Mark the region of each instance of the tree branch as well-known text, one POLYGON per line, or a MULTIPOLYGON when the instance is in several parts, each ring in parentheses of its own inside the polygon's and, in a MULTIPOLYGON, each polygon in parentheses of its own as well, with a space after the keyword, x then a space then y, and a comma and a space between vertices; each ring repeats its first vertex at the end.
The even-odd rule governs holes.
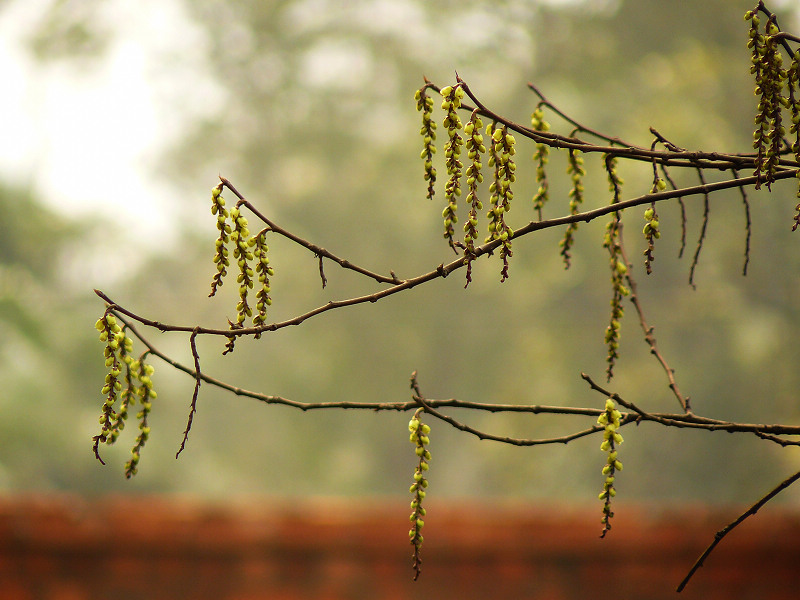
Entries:
POLYGON ((703 566, 705 560, 727 534, 749 517, 755 515, 760 508, 778 494, 800 479, 800 471, 782 482, 742 514, 736 519, 714 535, 714 539, 693 565, 686 576, 677 587, 676 591, 681 592, 698 569, 703 566))

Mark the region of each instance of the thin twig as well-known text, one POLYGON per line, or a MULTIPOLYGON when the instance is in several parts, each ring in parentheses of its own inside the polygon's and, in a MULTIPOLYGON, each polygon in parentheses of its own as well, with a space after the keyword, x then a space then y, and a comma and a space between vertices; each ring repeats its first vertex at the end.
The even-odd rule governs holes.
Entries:
MULTIPOLYGON (((704 192, 704 208, 702 225, 700 234, 690 268, 689 284, 692 288, 696 288, 694 281, 694 273, 699 260, 699 256, 701 252, 707 229, 709 218, 710 205, 709 192, 704 192)), ((702 184, 705 185, 705 180, 702 169, 697 168, 697 173, 702 184)), ((734 179, 739 180, 736 176, 734 179)), ((759 179, 757 175, 755 179, 759 179)))
MULTIPOLYGON (((432 271, 410 279, 391 279, 368 272, 363 274, 381 281, 399 281, 392 286, 375 293, 343 300, 333 301, 285 321, 258 326, 235 329, 198 328, 198 334, 222 336, 228 338, 276 330, 299 324, 308 319, 333 309, 356 305, 368 302, 372 303, 399 292, 405 291, 438 278, 446 276, 465 265, 464 257, 459 257, 446 265, 442 264, 432 271)), ((544 221, 532 221, 527 225, 516 229, 510 239, 516 239, 536 231, 582 221, 587 222, 610 213, 653 202, 659 202, 678 197, 700 194, 708 194, 725 189, 753 185, 758 178, 751 176, 743 178, 711 183, 675 190, 667 190, 634 198, 573 215, 568 215, 544 221)), ((179 326, 162 323, 142 317, 118 305, 116 310, 143 324, 164 331, 174 331, 193 332, 196 326, 179 326)), ((502 244, 501 240, 497 239, 474 248, 476 257, 490 254, 502 244)), ((795 176, 800 169, 776 172, 774 179, 784 179, 795 176)), ((339 258, 334 258, 323 249, 310 245, 332 260, 352 266, 349 262, 339 258)), ((95 289, 96 294, 110 304, 117 304, 100 290, 95 289)), ((265 220, 273 228, 277 226, 265 220)))
MULTIPOLYGON (((680 208, 681 220, 681 243, 678 255, 678 258, 682 258, 686 245, 687 221, 685 204, 682 197, 678 197, 677 200, 680 208)), ((673 189, 677 189, 677 185, 670 175, 665 165, 662 163, 660 166, 662 174, 672 187, 673 189)))
POLYGON ((323 261, 323 256, 318 254, 319 268, 319 272, 321 280, 321 284, 323 289, 327 286, 327 279, 324 272, 323 261))
POLYGON ((396 284, 401 281, 395 276, 388 277, 368 270, 352 263, 335 255, 324 248, 318 246, 306 240, 283 228, 267 217, 252 205, 233 185, 226 177, 219 176, 220 181, 235 195, 239 198, 239 205, 244 205, 257 217, 267 225, 272 231, 289 239, 312 252, 315 256, 327 258, 340 265, 341 267, 355 271, 382 283, 387 283, 396 284))
POLYGON ((632 266, 627 257, 623 238, 622 225, 620 223, 619 243, 620 253, 624 262, 628 268, 625 275, 630 291, 630 301, 636 310, 641 328, 644 333, 646 342, 650 348, 650 352, 656 359, 662 367, 668 379, 670 388, 678 400, 684 412, 691 413, 689 398, 684 396, 679 389, 674 374, 674 370, 668 364, 664 356, 660 351, 654 333, 654 327, 648 325, 643 308, 639 299, 637 283, 633 276, 632 266))
POLYGON ((698 569, 703 566, 704 561, 727 534, 749 517, 755 515, 760 508, 782 491, 790 486, 800 478, 800 471, 782 482, 742 514, 736 519, 714 535, 714 539, 693 565, 686 576, 677 587, 676 591, 681 592, 698 569))
MULTIPOLYGON (((746 233, 745 242, 744 261, 742 275, 746 277, 750 258, 750 246, 752 230, 752 226, 750 210, 750 206, 747 194, 744 188, 739 188, 743 203, 746 221, 745 226, 746 233)), ((738 178, 739 175, 736 169, 731 170, 734 178, 738 178)))
POLYGON ((534 83, 528 82, 528 88, 532 90, 540 99, 540 105, 545 106, 564 120, 575 127, 575 129, 589 134, 595 137, 616 145, 627 147, 633 147, 633 145, 616 137, 612 137, 604 134, 594 129, 588 127, 579 122, 568 115, 555 105, 549 101, 534 83))
MULTIPOLYGON (((370 402, 366 403, 347 401, 317 402, 303 402, 247 390, 216 379, 180 363, 162 352, 150 342, 127 320, 115 310, 116 316, 147 349, 150 354, 161 359, 176 369, 216 387, 229 391, 239 396, 248 397, 265 403, 286 406, 304 411, 334 409, 402 412, 419 408, 419 404, 416 400, 400 402, 370 402)), ((587 374, 581 372, 581 377, 596 391, 607 397, 612 397, 619 403, 633 412, 623 414, 622 424, 644 421, 651 421, 662 425, 683 428, 694 428, 735 433, 751 433, 768 440, 770 435, 800 435, 800 426, 735 423, 702 417, 692 413, 648 413, 598 384, 587 374)), ((425 399, 427 405, 435 409, 447 407, 498 413, 553 414, 591 417, 595 419, 604 411, 600 409, 541 405, 480 403, 453 399, 425 399)), ((571 440, 562 437, 535 440, 522 440, 524 445, 536 445, 548 443, 564 443, 571 440)), ((495 441, 504 441, 508 438, 490 437, 495 441)), ((592 432, 586 430, 575 436, 587 435, 592 432)))
MULTIPOLYGON (((195 385, 191 401, 190 409, 187 423, 180 446, 176 454, 176 460, 184 449, 187 442, 189 433, 191 429, 196 408, 200 387, 203 377, 200 369, 199 356, 196 345, 196 338, 198 334, 198 327, 192 333, 190 337, 190 345, 195 367, 194 373, 195 381, 195 385)), ((148 345, 148 349, 153 353, 151 348, 148 345)))

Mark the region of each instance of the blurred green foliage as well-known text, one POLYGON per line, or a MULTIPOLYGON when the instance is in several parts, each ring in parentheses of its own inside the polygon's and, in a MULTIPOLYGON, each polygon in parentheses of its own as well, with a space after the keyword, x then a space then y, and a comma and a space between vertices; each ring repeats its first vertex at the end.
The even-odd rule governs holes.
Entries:
MULTIPOLYGON (((223 109, 195 125, 163 160, 160 174, 174 184, 185 219, 177 251, 154 255, 130 278, 92 279, 114 299, 141 315, 172 323, 222 326, 235 315, 235 286, 228 284, 213 301, 206 299, 213 271, 214 218, 207 213, 217 172, 225 175, 256 205, 283 226, 359 265, 408 278, 453 258, 440 233, 443 187, 432 202, 425 200, 414 93, 425 75, 442 86, 453 82, 454 68, 491 109, 526 124, 537 101, 525 84, 532 80, 560 108, 591 127, 645 146, 651 125, 680 147, 749 152, 754 107, 743 13, 752 3, 717 0, 700 3, 621 2, 383 2, 192 0, 184 8, 207 35, 206 58, 215 80, 227 91, 223 109)), ((91 327, 103 307, 87 290, 63 292, 57 269, 84 228, 68 225, 11 192, 4 192, 2 277, 19 270, 44 299, 36 305, 15 278, 0 299, 3 334, 1 486, 7 489, 150 490, 212 494, 405 494, 415 458, 407 449, 406 415, 300 411, 264 406, 203 385, 190 442, 177 464, 173 459, 185 423, 193 380, 157 361, 152 434, 134 482, 121 476, 131 431, 107 454, 111 465, 103 468, 91 456, 90 439, 102 399, 102 348, 91 327)), ((498 260, 479 260, 467 291, 461 273, 369 306, 340 309, 254 341, 240 340, 234 355, 223 357, 221 340, 198 340, 203 371, 246 388, 300 400, 406 401, 409 374, 418 369, 423 394, 477 401, 602 407, 605 400, 588 390, 579 372, 603 378, 610 286, 602 243, 604 222, 579 227, 570 270, 565 271, 557 247, 562 232, 548 231, 516 241, 509 280, 500 285, 498 260)), ((749 275, 743 279, 744 213, 737 191, 712 196, 710 224, 693 291, 687 284, 690 258, 699 233, 702 198, 687 199, 688 249, 679 261, 679 210, 660 205, 662 237, 656 245, 653 276, 646 277, 638 260, 641 297, 662 349, 697 414, 753 422, 790 422, 797 418, 799 261, 790 232, 795 184, 779 184, 773 194, 751 193, 753 242, 749 275)), ((626 429, 618 500, 751 501, 777 482, 797 462, 792 452, 750 437, 642 427, 626 429)), ((432 422, 431 491, 438 495, 523 496, 591 503, 602 484, 600 438, 582 439, 566 446, 519 449, 479 441, 432 422)), ((268 320, 286 319, 329 301, 375 291, 377 287, 327 263, 328 288, 321 289, 315 257, 280 239, 271 239, 274 302, 268 320)), ((650 411, 678 410, 663 374, 649 355, 631 308, 623 323, 621 356, 611 388, 650 411)), ((589 427, 590 419, 455 414, 479 428, 521 437, 547 437, 589 427)), ((514 228, 535 218, 526 206, 536 189, 531 146, 519 143, 516 207, 508 219, 514 228)), ((555 155, 549 168, 552 199, 545 216, 567 212, 566 157, 555 155)), ((586 207, 610 201, 600 157, 586 156, 586 207)), ((147 338, 186 364, 191 362, 187 336, 147 332, 147 338)), ((649 166, 620 166, 626 198, 649 190, 649 166)), ((629 253, 641 254, 641 213, 627 214, 629 253)), ((45 21, 36 47, 57 51, 45 21)), ((569 134, 569 126, 547 114, 554 130, 569 134)), ((186 88, 180 102, 203 102, 186 88)))

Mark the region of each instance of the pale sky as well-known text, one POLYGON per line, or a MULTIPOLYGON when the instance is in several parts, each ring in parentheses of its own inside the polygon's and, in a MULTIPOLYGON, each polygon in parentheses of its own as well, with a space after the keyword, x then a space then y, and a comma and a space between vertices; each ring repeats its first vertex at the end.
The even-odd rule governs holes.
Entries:
POLYGON ((105 57, 95 61, 55 61, 40 65, 30 55, 24 43, 50 3, 37 0, 15 1, 0 11, 0 71, 3 75, 3 92, 0 96, 0 112, 3 116, 4 143, 0 145, 0 176, 9 183, 30 184, 45 203, 63 213, 75 216, 91 215, 123 222, 136 240, 151 240, 169 231, 175 205, 170 200, 174 193, 166 182, 153 180, 150 172, 161 151, 178 136, 190 120, 221 105, 222 93, 204 72, 203 39, 180 10, 180 3, 169 0, 130 2, 122 0, 107 0, 99 11, 101 22, 112 31, 111 44, 105 57), (177 86, 193 87, 204 100, 203 104, 185 104, 182 112, 175 112, 177 86), (169 69, 158 68, 168 59, 169 69))

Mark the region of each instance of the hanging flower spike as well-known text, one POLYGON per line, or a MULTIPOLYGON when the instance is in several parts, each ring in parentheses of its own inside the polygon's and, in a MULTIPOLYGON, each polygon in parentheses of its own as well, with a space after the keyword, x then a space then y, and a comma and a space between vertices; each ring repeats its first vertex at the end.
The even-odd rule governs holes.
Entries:
POLYGON ((128 416, 128 408, 135 405, 138 386, 138 378, 135 376, 140 364, 132 357, 133 343, 131 338, 126 335, 120 343, 118 350, 119 360, 124 366, 124 387, 120 393, 120 406, 118 411, 113 416, 111 425, 110 436, 107 441, 107 445, 112 445, 118 438, 125 426, 125 422, 128 416))
POLYGON ((466 280, 465 289, 471 281, 472 263, 475 257, 474 243, 478 237, 478 214, 483 206, 477 195, 477 186, 483 182, 481 154, 487 152, 481 133, 483 124, 476 111, 473 111, 469 121, 464 128, 468 157, 472 161, 466 172, 468 191, 466 202, 471 206, 467 221, 464 225, 465 237, 464 241, 465 249, 464 253, 467 264, 466 280))
POLYGON ((744 17, 751 22, 748 45, 752 53, 752 63, 751 71, 754 75, 756 84, 755 92, 759 99, 757 114, 755 118, 754 147, 757 151, 755 175, 757 179, 755 188, 760 189, 761 183, 765 182, 770 190, 779 161, 782 141, 785 131, 782 125, 782 106, 786 101, 781 94, 788 73, 782 66, 783 57, 778 48, 778 41, 774 38, 780 31, 774 20, 774 16, 770 15, 765 26, 764 35, 759 32, 760 19, 755 11, 748 11, 744 17))
POLYGON ((131 452, 131 457, 127 462, 125 466, 125 475, 127 479, 137 474, 141 451, 149 438, 150 430, 148 423, 148 417, 151 411, 152 406, 152 402, 158 395, 154 392, 151 378, 154 372, 152 365, 144 363, 145 354, 136 362, 137 370, 137 378, 140 384, 137 389, 137 394, 142 407, 137 416, 139 423, 139 432, 131 452))
MULTIPOLYGON (((787 72, 788 100, 791 118, 790 134, 794 134, 795 138, 792 144, 792 150, 795 156, 796 160, 800 161, 800 51, 796 51, 793 56, 791 64, 787 72)), ((800 202, 796 207, 796 212, 793 219, 792 231, 796 231, 800 223, 800 202)), ((797 197, 800 201, 800 180, 798 183, 797 197)), ((800 179, 800 171, 797 178, 800 179)))
POLYGON ((415 99, 417 103, 417 110, 422 113, 422 125, 420 132, 423 138, 423 148, 420 157, 424 162, 424 179, 428 182, 427 199, 432 199, 435 192, 436 170, 433 166, 432 162, 436 149, 435 145, 437 124, 432 118, 434 100, 427 95, 426 91, 428 87, 427 84, 415 93, 415 99))
MULTIPOLYGON (((628 268, 622 254, 621 243, 621 224, 619 212, 615 212, 606 227, 603 245, 609 252, 609 262, 612 286, 611 313, 610 321, 605 333, 605 341, 607 348, 607 365, 606 374, 609 382, 613 376, 613 370, 619 355, 619 343, 621 335, 621 322, 624 312, 622 301, 630 292, 624 284, 628 268)), ((609 189, 613 194, 611 205, 619 202, 621 195, 621 186, 623 182, 616 170, 616 158, 610 155, 606 155, 604 161, 609 182, 609 189)))
POLYGON ((212 206, 211 210, 212 214, 217 216, 217 228, 219 231, 219 236, 215 243, 215 254, 213 258, 217 271, 212 279, 210 298, 216 294, 217 288, 223 284, 223 279, 227 272, 229 265, 228 252, 227 245, 230 240, 231 226, 226 222, 229 214, 225 206, 225 200, 221 195, 223 184, 220 182, 217 186, 212 189, 212 206))
MULTIPOLYGON (((272 305, 272 300, 270 294, 270 279, 274 274, 273 268, 269 266, 268 249, 266 242, 266 230, 251 238, 250 242, 254 247, 253 255, 256 261, 256 272, 258 275, 258 280, 261 286, 256 295, 256 307, 257 313, 253 318, 253 325, 258 326, 263 325, 266 321, 267 307, 272 305)), ((254 337, 258 340, 262 334, 258 333, 254 337)))
POLYGON ((110 369, 101 392, 106 396, 99 421, 101 426, 101 433, 93 437, 93 450, 97 459, 105 465, 99 454, 99 445, 103 443, 110 445, 116 442, 125 424, 129 409, 141 400, 144 409, 137 416, 140 422, 140 432, 132 451, 132 457, 125 466, 125 475, 129 478, 135 474, 141 450, 149 434, 146 417, 150 409, 150 401, 156 397, 156 393, 152 388, 151 376, 153 372, 153 367, 144 363, 144 354, 138 361, 132 358, 133 342, 117 322, 116 318, 108 309, 103 317, 96 322, 95 327, 100 333, 100 340, 106 343, 104 353, 106 366, 110 369), (126 366, 124 379, 126 386, 124 392, 120 379, 122 365, 126 366), (119 396, 121 399, 119 411, 114 411, 114 406, 119 396))
POLYGON ((248 223, 246 218, 241 214, 238 206, 230 210, 230 216, 233 223, 233 230, 229 236, 234 245, 233 256, 237 261, 239 272, 237 279, 240 300, 237 304, 237 320, 233 327, 242 327, 246 318, 252 316, 252 309, 249 305, 247 299, 249 289, 253 288, 253 280, 254 272, 248 263, 254 259, 253 253, 250 249, 248 223))
MULTIPOLYGON (((567 173, 571 175, 572 187, 569 193, 570 200, 569 207, 571 215, 577 214, 583 201, 583 197, 584 187, 582 182, 582 178, 585 174, 583 167, 583 159, 580 155, 580 150, 570 148, 568 152, 568 160, 567 173)), ((564 237, 560 242, 561 252, 565 265, 565 269, 569 269, 571 262, 571 256, 570 251, 574 241, 574 234, 578 228, 578 222, 573 222, 568 224, 564 237)))
POLYGON ((425 447, 429 442, 430 427, 426 424, 421 423, 420 417, 424 409, 420 408, 415 413, 409 423, 410 440, 415 446, 415 452, 419 459, 414 475, 414 481, 409 490, 414 496, 411 505, 412 512, 409 518, 412 524, 409 534, 410 542, 414 547, 413 559, 414 577, 415 582, 420 575, 422 562, 420 555, 423 538, 421 531, 424 525, 424 519, 426 512, 422 505, 428 485, 428 481, 425 475, 429 468, 428 462, 431 458, 431 454, 425 447))
POLYGON ((610 519, 615 515, 611 510, 611 499, 616 495, 615 482, 615 474, 623 468, 622 463, 618 460, 616 447, 624 441, 619 432, 621 413, 617 410, 613 399, 607 398, 605 405, 605 409, 598 419, 598 424, 604 427, 604 440, 601 445, 601 451, 607 453, 607 462, 601 471, 605 477, 603 490, 599 495, 599 499, 604 501, 602 522, 603 526, 601 538, 611 529, 610 519))
POLYGON ((494 179, 489 189, 491 194, 491 208, 488 213, 489 221, 489 235, 485 241, 502 240, 500 255, 503 262, 503 268, 501 272, 501 283, 508 278, 509 259, 512 255, 512 244, 513 230, 505 223, 505 214, 510 210, 513 197, 511 185, 516 179, 515 173, 516 165, 512 158, 516 154, 515 139, 512 134, 508 133, 507 127, 497 128, 496 122, 487 126, 486 134, 491 136, 492 144, 488 164, 494 168, 494 179))
MULTIPOLYGON (((533 159, 536 166, 536 180, 539 185, 536 193, 533 198, 533 208, 536 210, 539 220, 542 220, 542 210, 549 198, 549 186, 545 170, 545 166, 549 161, 549 146, 540 143, 536 145, 533 159)), ((540 106, 533 113, 531 119, 532 128, 536 131, 548 132, 550 128, 549 123, 544 120, 544 114, 540 106)))
POLYGON ((109 370, 106 376, 101 392, 105 397, 99 422, 101 426, 101 433, 93 437, 93 449, 96 457, 101 463, 105 464, 99 456, 99 444, 104 443, 113 443, 114 433, 117 429, 114 424, 119 422, 114 406, 122 389, 122 383, 119 379, 121 372, 121 365, 118 357, 120 345, 125 343, 125 335, 117 321, 115 316, 108 311, 96 322, 95 327, 100 333, 99 339, 106 343, 104 350, 105 365, 109 370))
MULTIPOLYGON (((644 217, 646 223, 643 228, 643 234, 648 245, 646 249, 643 253, 645 260, 646 272, 648 275, 652 273, 652 268, 651 264, 654 259, 653 253, 654 249, 654 240, 660 238, 660 233, 658 216, 655 210, 655 203, 653 202, 649 208, 645 210, 644 217)), ((666 189, 666 183, 662 178, 657 178, 654 183, 651 193, 655 193, 666 189)))
POLYGON ((461 104, 461 100, 465 93, 461 86, 457 84, 456 86, 449 86, 442 88, 440 92, 443 98, 442 108, 447 113, 442 124, 448 132, 449 139, 445 146, 445 162, 449 177, 445 190, 446 199, 448 203, 442 213, 444 224, 444 237, 456 253, 454 238, 454 225, 457 221, 457 199, 461 194, 460 182, 463 165, 459 159, 463 142, 459 132, 462 127, 457 111, 461 104))

